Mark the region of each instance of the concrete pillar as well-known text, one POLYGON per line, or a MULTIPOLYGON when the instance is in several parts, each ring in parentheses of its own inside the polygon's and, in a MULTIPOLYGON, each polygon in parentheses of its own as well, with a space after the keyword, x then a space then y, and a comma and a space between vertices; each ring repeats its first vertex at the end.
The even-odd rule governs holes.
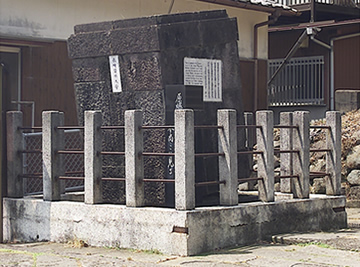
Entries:
POLYGON ((19 198, 23 197, 23 181, 20 176, 23 171, 23 154, 19 152, 19 151, 24 149, 23 144, 23 140, 22 131, 18 128, 23 126, 23 116, 22 112, 18 111, 11 111, 7 112, 7 116, 6 120, 7 126, 7 196, 10 197, 19 198))
POLYGON ((138 207, 144 205, 144 184, 143 180, 144 176, 144 166, 142 152, 143 154, 143 140, 142 119, 143 113, 139 110, 129 110, 125 112, 125 165, 126 187, 126 206, 131 207, 138 207))
POLYGON ((64 130, 57 129, 58 126, 64 126, 64 113, 56 111, 44 111, 42 114, 43 135, 42 139, 43 161, 43 199, 46 201, 53 201, 60 200, 61 187, 59 177, 65 174, 65 167, 63 163, 63 154, 57 154, 57 150, 64 150, 65 145, 64 138, 64 130))
POLYGON ((331 175, 326 180, 326 195, 341 195, 341 114, 337 111, 327 111, 326 114, 326 125, 332 127, 327 132, 327 136, 326 141, 327 145, 327 149, 330 149, 330 152, 327 152, 326 157, 326 172, 331 175))
POLYGON ((294 150, 299 150, 299 153, 293 154, 293 174, 300 177, 297 179, 293 179, 294 187, 293 194, 295 198, 309 198, 309 170, 310 148, 310 113, 307 111, 295 111, 293 114, 293 124, 299 128, 294 129, 293 136, 293 146, 294 150))
POLYGON ((84 200, 86 204, 95 204, 103 202, 102 189, 102 159, 101 155, 102 145, 102 132, 100 127, 102 126, 102 115, 100 111, 85 111, 85 119, 84 126, 85 124, 84 139, 84 149, 85 179, 84 183, 85 187, 85 195, 84 200))
POLYGON ((175 208, 178 210, 189 210, 195 208, 195 168, 194 145, 194 115, 192 110, 186 109, 182 109, 180 110, 175 110, 175 208))
MULTIPOLYGON (((245 130, 246 146, 247 150, 252 151, 255 144, 255 128, 245 128, 245 130)), ((254 125, 254 116, 252 112, 245 112, 244 115, 244 125, 254 125)), ((246 185, 247 190, 254 190, 255 185, 257 181, 250 181, 245 183, 246 185)), ((252 169, 254 164, 253 163, 253 154, 249 154, 248 156, 248 160, 250 168, 252 169)))
POLYGON ((273 111, 256 111, 256 119, 257 125, 262 127, 257 129, 257 148, 259 151, 263 151, 263 153, 258 155, 258 177, 262 177, 264 179, 258 181, 259 199, 262 201, 269 202, 274 201, 274 156, 273 133, 274 122, 273 119, 273 111))
POLYGON ((238 183, 238 175, 237 152, 237 132, 236 125, 237 117, 236 110, 218 110, 217 117, 218 115, 218 126, 222 126, 224 128, 217 131, 219 132, 218 149, 219 153, 225 153, 225 156, 219 156, 219 180, 227 182, 224 184, 220 184, 220 205, 238 205, 238 195, 237 191, 238 183))
MULTIPOLYGON (((280 153, 280 176, 292 175, 293 153, 280 153)), ((292 150, 293 146, 292 141, 293 143, 293 129, 289 128, 280 128, 280 150, 292 150)), ((280 191, 283 193, 291 193, 293 186, 293 178, 285 178, 280 180, 280 191)), ((293 112, 280 112, 280 125, 293 126, 293 112)))

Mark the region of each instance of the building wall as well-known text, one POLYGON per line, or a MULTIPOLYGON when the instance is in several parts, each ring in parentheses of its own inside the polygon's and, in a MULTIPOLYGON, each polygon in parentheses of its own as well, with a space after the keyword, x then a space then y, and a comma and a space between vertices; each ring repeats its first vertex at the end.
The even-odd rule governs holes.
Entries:
MULTIPOLYGON (((78 24, 147 16, 158 14, 164 14, 168 13, 172 0, 109 0, 105 1, 91 0, 63 0, 59 1, 39 0, 19 0, 15 1, 11 0, 0 0, 0 36, 5 37, 31 39, 37 39, 66 40, 73 32, 73 27, 78 24)), ((249 58, 253 57, 253 29, 255 24, 267 20, 267 13, 229 7, 226 9, 230 17, 237 17, 238 21, 239 35, 239 53, 241 58, 249 58)), ((171 13, 206 10, 225 9, 221 5, 205 3, 193 0, 175 0, 171 13)), ((267 27, 262 27, 259 32, 259 58, 267 59, 267 27)))
POLYGON ((360 90, 360 35, 350 38, 342 39, 334 42, 334 70, 335 74, 334 81, 334 90, 350 89, 351 90, 360 90))

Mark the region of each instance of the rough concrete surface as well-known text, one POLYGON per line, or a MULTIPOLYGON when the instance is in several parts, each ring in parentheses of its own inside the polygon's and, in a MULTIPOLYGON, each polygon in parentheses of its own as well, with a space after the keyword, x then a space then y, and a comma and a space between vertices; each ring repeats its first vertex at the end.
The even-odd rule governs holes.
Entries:
MULTIPOLYGON (((351 228, 338 231, 301 234, 298 233, 274 236, 273 240, 277 240, 283 244, 272 242, 255 244, 255 245, 220 250, 212 253, 189 257, 174 256, 162 254, 155 250, 151 251, 146 251, 99 247, 88 247, 80 240, 74 240, 66 244, 45 242, 41 243, 13 244, 0 244, 0 266, 359 266, 360 260, 360 228, 351 228)), ((359 225, 360 219, 360 209, 347 209, 349 224, 359 225)))
POLYGON ((332 197, 321 195, 312 195, 311 199, 301 200, 292 199, 267 203, 258 202, 242 204, 235 206, 203 207, 188 211, 182 211, 166 208, 156 208, 146 207, 132 208, 120 205, 88 205, 83 203, 63 201, 57 202, 49 202, 36 199, 14 199, 4 198, 4 239, 10 241, 28 242, 43 241, 66 242, 76 237, 93 246, 107 246, 148 250, 156 249, 164 253, 180 255, 194 255, 226 247, 251 244, 261 240, 270 240, 272 235, 282 233, 288 233, 304 231, 323 231, 331 229, 340 229, 346 227, 345 196, 332 197), (178 232, 179 227, 184 230, 178 232))

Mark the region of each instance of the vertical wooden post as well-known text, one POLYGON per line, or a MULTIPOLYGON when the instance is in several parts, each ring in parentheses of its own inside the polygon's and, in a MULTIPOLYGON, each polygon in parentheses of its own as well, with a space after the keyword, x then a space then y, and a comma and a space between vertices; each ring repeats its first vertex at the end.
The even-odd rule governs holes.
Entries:
POLYGON ((294 150, 298 150, 300 152, 293 155, 293 174, 298 175, 299 179, 293 179, 294 185, 294 189, 293 194, 295 198, 309 198, 309 190, 310 178, 309 171, 310 149, 310 113, 307 111, 295 111, 293 114, 293 124, 298 128, 294 130, 293 137, 293 144, 294 150))
POLYGON ((42 115, 43 133, 42 147, 43 153, 43 197, 45 201, 53 201, 60 200, 61 188, 59 176, 64 175, 65 171, 63 160, 63 155, 56 153, 60 150, 64 150, 65 145, 64 138, 64 130, 56 128, 64 125, 64 113, 56 111, 44 111, 42 115))
POLYGON ((264 179, 258 181, 259 189, 259 196, 260 200, 266 202, 270 202, 274 201, 274 156, 273 133, 274 124, 273 119, 273 111, 256 111, 256 119, 257 125, 262 127, 257 129, 257 149, 264 152, 258 156, 258 177, 262 177, 264 179))
POLYGON ((195 168, 194 145, 194 115, 192 110, 186 109, 175 110, 175 208, 178 210, 190 210, 195 208, 195 168))
POLYGON ((144 184, 143 180, 144 176, 144 166, 142 152, 143 154, 143 140, 142 119, 143 113, 139 110, 129 110, 125 112, 125 164, 126 186, 126 206, 131 207, 138 207, 144 205, 144 184))
MULTIPOLYGON (((293 153, 280 153, 280 172, 282 176, 292 175, 293 163, 293 153)), ((293 146, 292 141, 293 143, 293 129, 289 128, 280 128, 280 150, 292 150, 293 146)), ((280 180, 280 191, 283 193, 291 193, 293 188, 293 178, 285 178, 280 180)), ((293 126, 293 112, 280 112, 280 125, 293 126)))
POLYGON ((102 133, 101 129, 102 121, 102 115, 100 111, 85 111, 85 122, 84 143, 85 183, 85 195, 84 199, 86 204, 95 204, 103 202, 102 189, 102 159, 101 155, 102 143, 102 133))
POLYGON ((326 171, 330 176, 326 178, 326 195, 341 195, 341 116, 339 112, 335 111, 327 111, 326 114, 326 124, 331 127, 327 132, 326 142, 327 144, 327 149, 331 150, 326 155, 326 171))
POLYGON ((237 191, 238 183, 238 175, 237 152, 237 140, 236 117, 236 110, 218 110, 218 126, 220 126, 224 129, 218 129, 219 134, 218 147, 219 153, 223 153, 226 155, 219 157, 219 181, 225 181, 225 184, 220 184, 220 205, 238 205, 238 195, 237 191))

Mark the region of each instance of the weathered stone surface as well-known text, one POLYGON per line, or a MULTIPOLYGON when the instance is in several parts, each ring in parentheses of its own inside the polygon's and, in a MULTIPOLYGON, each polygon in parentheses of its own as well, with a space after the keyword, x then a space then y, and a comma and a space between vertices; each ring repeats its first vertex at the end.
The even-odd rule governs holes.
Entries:
POLYGON ((360 170, 352 170, 347 177, 347 182, 348 180, 349 184, 354 185, 360 185, 360 170))
POLYGON ((310 188, 311 193, 314 194, 325 194, 326 192, 326 186, 325 179, 323 178, 315 178, 314 180, 313 178, 313 183, 311 187, 310 188))
POLYGON ((353 147, 353 148, 351 152, 347 157, 346 162, 349 169, 353 169, 360 168, 360 145, 353 147))
POLYGON ((338 110, 342 112, 347 112, 352 110, 356 110, 360 108, 360 90, 336 90, 335 93, 335 102, 336 110, 338 110))
POLYGON ((87 24, 75 25, 74 30, 75 34, 90 32, 107 31, 113 30, 114 26, 112 21, 107 21, 109 22, 91 23, 87 24))
POLYGON ((161 58, 159 53, 140 53, 142 54, 137 54, 123 55, 120 59, 121 68, 124 74, 122 76, 122 83, 124 90, 131 91, 144 91, 159 90, 163 89, 162 76, 162 72, 161 68, 160 63, 161 58))
POLYGON ((109 66, 108 57, 98 57, 94 58, 90 58, 74 59, 72 61, 73 69, 72 67, 74 81, 75 83, 84 82, 106 81, 110 80, 110 73, 109 66))
POLYGON ((360 198, 360 186, 352 186, 347 188, 346 193, 347 199, 354 200, 359 200, 360 198))
POLYGON ((236 19, 216 19, 210 20, 200 24, 199 27, 199 32, 201 35, 202 44, 205 46, 209 46, 220 43, 229 43, 235 40, 238 40, 237 23, 236 19), (213 29, 210 31, 207 29, 213 29))
POLYGON ((109 36, 108 38, 109 32, 91 32, 93 33, 79 34, 70 36, 68 40, 68 49, 70 58, 78 58, 97 57, 107 55, 112 55, 111 42, 109 36))
POLYGON ((89 245, 151 250, 156 249, 164 253, 183 255, 192 255, 214 250, 218 248, 250 244, 260 240, 268 239, 272 235, 282 233, 328 230, 346 228, 347 220, 345 211, 334 212, 333 208, 341 208, 345 206, 345 198, 340 196, 336 197, 330 197, 319 195, 310 199, 300 200, 286 200, 270 203, 254 203, 238 205, 233 207, 205 207, 190 211, 178 211, 166 208, 128 208, 122 205, 87 205, 83 203, 62 201, 58 202, 46 202, 34 199, 4 199, 4 239, 8 241, 31 241, 48 240, 58 242, 66 242, 75 238, 85 241, 89 245), (184 227, 188 233, 176 233, 173 226, 184 227))
POLYGON ((318 159, 318 160, 314 162, 314 165, 310 165, 310 172, 325 172, 326 168, 326 160, 324 159, 318 159))
POLYGON ((115 30, 111 31, 109 35, 109 39, 111 44, 111 53, 122 55, 120 54, 138 53, 158 51, 160 50, 158 35, 158 28, 155 24, 150 26, 148 26, 133 28, 128 28, 115 30))
POLYGON ((84 118, 84 110, 98 110, 102 111, 103 121, 105 125, 109 125, 111 122, 111 113, 109 109, 108 103, 110 102, 110 89, 108 85, 104 82, 88 82, 84 83, 75 83, 75 91, 77 107, 78 115, 78 120, 80 124, 83 124, 84 118))

